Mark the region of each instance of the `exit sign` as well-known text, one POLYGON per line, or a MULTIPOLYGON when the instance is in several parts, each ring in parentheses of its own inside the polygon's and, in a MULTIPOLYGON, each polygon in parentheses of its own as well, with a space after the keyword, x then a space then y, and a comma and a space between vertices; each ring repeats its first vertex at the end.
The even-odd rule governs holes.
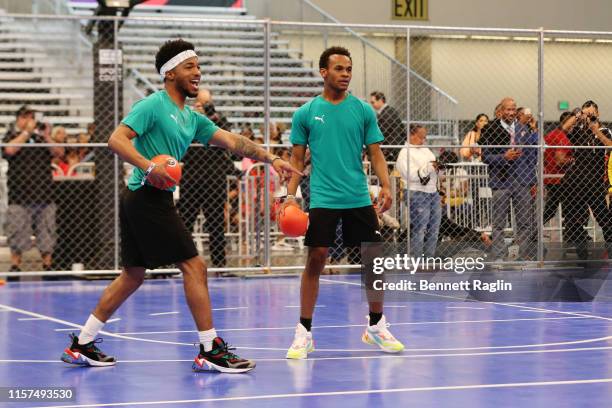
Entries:
POLYGON ((392 19, 397 20, 428 20, 429 0, 392 0, 392 19))
POLYGON ((564 111, 569 110, 569 101, 559 101, 558 104, 558 108, 560 111, 564 111))

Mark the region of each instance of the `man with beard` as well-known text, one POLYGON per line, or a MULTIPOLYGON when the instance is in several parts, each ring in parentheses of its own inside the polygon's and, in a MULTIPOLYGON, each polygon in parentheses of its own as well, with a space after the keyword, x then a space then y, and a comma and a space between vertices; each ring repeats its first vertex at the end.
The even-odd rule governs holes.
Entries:
POLYGON ((173 202, 172 191, 176 188, 161 189, 154 186, 175 185, 175 180, 167 173, 165 165, 156 165, 150 159, 160 154, 168 154, 180 161, 193 140, 206 145, 213 144, 239 155, 270 163, 278 173, 286 176, 292 171, 299 173, 288 163, 266 151, 246 138, 218 128, 206 117, 190 109, 185 103, 186 97, 196 97, 201 76, 198 60, 193 44, 179 39, 164 43, 156 55, 155 66, 164 81, 164 89, 154 93, 135 104, 110 137, 108 144, 111 150, 135 167, 120 200, 122 273, 106 289, 78 336, 71 335, 72 343, 65 350, 61 360, 71 364, 98 366, 115 365, 115 358, 104 354, 97 346, 96 336, 114 312, 143 282, 146 268, 152 269, 165 265, 176 264, 183 274, 185 295, 199 333, 200 352, 193 364, 194 371, 206 371, 212 369, 228 373, 246 372, 256 367, 253 361, 240 358, 231 352, 226 342, 217 335, 213 326, 211 304, 207 284, 207 271, 205 262, 198 254, 190 234, 177 212, 173 202))

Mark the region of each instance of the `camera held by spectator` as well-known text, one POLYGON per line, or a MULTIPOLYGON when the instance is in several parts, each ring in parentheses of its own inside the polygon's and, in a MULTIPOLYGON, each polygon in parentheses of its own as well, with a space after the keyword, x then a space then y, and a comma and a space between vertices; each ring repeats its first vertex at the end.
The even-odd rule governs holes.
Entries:
POLYGON ((209 119, 213 120, 218 118, 218 115, 216 110, 212 102, 208 102, 204 104, 203 103, 202 109, 204 113, 209 119))
POLYGON ((590 123, 598 122, 599 120, 598 115, 592 112, 584 111, 580 108, 574 108, 573 113, 579 123, 583 125, 588 127, 590 123))

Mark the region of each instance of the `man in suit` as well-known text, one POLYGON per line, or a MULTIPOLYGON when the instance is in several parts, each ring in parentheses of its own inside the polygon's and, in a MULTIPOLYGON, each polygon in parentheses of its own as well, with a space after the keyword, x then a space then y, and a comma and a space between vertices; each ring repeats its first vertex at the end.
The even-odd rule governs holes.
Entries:
MULTIPOLYGON (((370 94, 370 103, 377 113, 377 121, 380 129, 384 137, 384 144, 389 145, 405 145, 407 138, 407 131, 405 126, 398 111, 386 103, 386 96, 381 91, 375 91, 370 94)), ((383 151, 387 162, 395 162, 400 149, 384 149, 383 151)))
POLYGON ((483 128, 481 138, 479 142, 483 147, 483 162, 488 164, 489 184, 492 191, 492 206, 493 222, 491 258, 495 260, 503 260, 507 253, 503 237, 503 230, 507 222, 511 201, 515 212, 515 218, 514 233, 516 238, 515 242, 520 246, 519 255, 524 260, 533 260, 535 256, 535 248, 536 230, 534 222, 534 210, 530 190, 536 183, 537 149, 533 148, 519 147, 526 145, 537 145, 538 141, 537 125, 534 119, 517 121, 517 108, 514 99, 507 97, 501 100, 500 116, 483 128), (504 146, 502 147, 486 147, 488 146, 504 146))

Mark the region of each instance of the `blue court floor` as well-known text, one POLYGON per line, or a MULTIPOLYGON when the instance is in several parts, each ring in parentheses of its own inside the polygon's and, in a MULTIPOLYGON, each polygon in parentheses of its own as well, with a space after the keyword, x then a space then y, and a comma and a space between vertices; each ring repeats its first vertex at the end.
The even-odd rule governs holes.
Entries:
POLYGON ((193 373, 190 365, 197 352, 197 336, 185 301, 181 279, 148 281, 116 314, 106 326, 102 350, 119 358, 117 366, 102 368, 71 367, 58 360, 68 342, 68 334, 85 321, 107 282, 93 282, 11 283, 0 287, 0 387, 76 387, 76 402, 60 403, 0 403, 8 407, 57 406, 110 406, 223 407, 416 407, 420 408, 475 407, 612 407, 612 302, 511 304, 466 302, 421 302, 389 304, 385 312, 393 333, 408 347, 402 355, 387 355, 360 341, 367 311, 356 277, 333 277, 322 279, 313 330, 317 350, 305 361, 289 361, 284 358, 299 314, 299 282, 298 278, 212 279, 210 284, 217 330, 243 356, 257 360, 257 368, 248 374, 193 373))

